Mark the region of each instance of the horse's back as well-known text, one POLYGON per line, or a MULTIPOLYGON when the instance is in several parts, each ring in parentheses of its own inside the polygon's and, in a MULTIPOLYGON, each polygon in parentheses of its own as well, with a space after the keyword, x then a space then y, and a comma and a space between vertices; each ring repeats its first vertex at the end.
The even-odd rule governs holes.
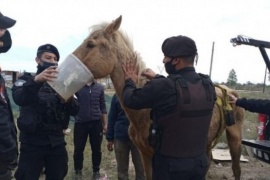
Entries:
POLYGON ((232 89, 225 85, 217 85, 219 86, 215 86, 215 90, 218 97, 223 97, 224 96, 222 92, 222 89, 225 89, 227 93, 227 94, 231 94, 237 97, 239 97, 239 95, 236 90, 232 89))

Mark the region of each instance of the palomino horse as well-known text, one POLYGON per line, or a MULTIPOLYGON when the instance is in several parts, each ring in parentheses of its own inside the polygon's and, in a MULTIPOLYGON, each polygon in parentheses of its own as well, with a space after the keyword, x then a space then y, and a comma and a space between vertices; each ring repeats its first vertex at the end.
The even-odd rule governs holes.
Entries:
MULTIPOLYGON (((124 86, 124 74, 122 68, 122 64, 125 64, 129 60, 134 61, 136 68, 140 74, 146 67, 139 54, 134 51, 131 40, 119 30, 122 18, 121 16, 111 23, 107 24, 106 23, 93 26, 90 34, 83 42, 73 53, 76 56, 81 60, 92 73, 95 79, 101 78, 110 75, 112 81, 117 95, 122 104, 122 90, 124 86)), ((218 136, 220 131, 226 129, 228 141, 233 162, 232 165, 235 179, 240 179, 241 170, 240 167, 239 162, 241 150, 241 136, 243 117, 237 107, 233 107, 234 111, 234 116, 237 123, 227 128, 221 120, 219 107, 215 106, 214 112, 209 133, 208 150, 209 158, 211 158, 211 150, 212 144, 218 136)), ((148 136, 148 130, 151 122, 150 115, 150 109, 134 110, 123 107, 130 121, 129 135, 140 151, 147 179, 150 180, 152 176, 151 160, 153 153, 153 149, 149 146, 147 138, 148 136)), ((136 87, 142 87, 146 81, 144 78, 140 77, 136 87)))

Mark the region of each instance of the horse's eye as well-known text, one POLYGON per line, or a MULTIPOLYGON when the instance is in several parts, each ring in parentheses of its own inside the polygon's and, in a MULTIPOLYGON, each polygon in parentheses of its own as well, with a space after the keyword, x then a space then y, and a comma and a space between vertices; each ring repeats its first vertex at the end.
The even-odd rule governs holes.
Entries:
POLYGON ((95 47, 94 43, 91 41, 90 40, 87 44, 88 49, 89 48, 91 48, 95 47))

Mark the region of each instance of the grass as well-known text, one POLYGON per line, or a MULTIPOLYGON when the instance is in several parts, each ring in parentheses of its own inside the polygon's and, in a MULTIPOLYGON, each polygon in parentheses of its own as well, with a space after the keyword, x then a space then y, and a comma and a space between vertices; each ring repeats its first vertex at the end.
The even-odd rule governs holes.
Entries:
MULTIPOLYGON (((106 147, 107 143, 107 142, 104 135, 102 146, 102 158, 101 167, 100 165, 101 170, 100 171, 103 176, 107 175, 107 178, 112 180, 117 179, 117 173, 115 156, 114 152, 109 152, 106 147)), ((73 135, 73 127, 74 125, 72 121, 69 126, 72 130, 70 135, 66 136, 67 148, 68 153, 69 157, 69 168, 68 173, 65 179, 70 180, 74 179, 73 152, 74 152, 73 135)), ((91 179, 92 175, 92 171, 91 150, 89 142, 90 141, 88 141, 84 152, 84 156, 83 175, 84 179, 91 179)), ((131 179, 134 179, 134 171, 132 172, 131 170, 131 179)))

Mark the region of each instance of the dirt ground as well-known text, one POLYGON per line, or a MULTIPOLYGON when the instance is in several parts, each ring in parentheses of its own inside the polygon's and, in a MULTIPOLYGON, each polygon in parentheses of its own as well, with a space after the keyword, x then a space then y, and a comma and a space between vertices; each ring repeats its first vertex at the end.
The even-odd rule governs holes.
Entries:
MULTIPOLYGON (((241 165, 242 174, 241 179, 244 180, 269 180, 270 178, 270 165, 261 161, 260 161, 253 157, 248 156, 244 156, 246 160, 247 158, 249 162, 241 162, 240 167, 241 165)), ((233 173, 231 167, 231 162, 229 161, 215 161, 217 162, 212 161, 210 169, 207 176, 207 180, 224 180, 222 179, 230 180, 234 180, 234 179, 233 173)))
MULTIPOLYGON (((241 162, 240 167, 241 165, 242 173, 241 180, 270 180, 270 165, 261 161, 257 160, 256 158, 252 157, 252 153, 250 153, 250 156, 246 155, 243 155, 244 159, 248 159, 248 162, 241 162)), ((224 161, 212 160, 210 168, 207 175, 206 180, 234 180, 233 172, 231 168, 231 161, 224 161)), ((103 159, 101 169, 101 173, 104 177, 105 174, 108 175, 108 178, 103 178, 109 180, 117 180, 116 165, 115 156, 114 158, 114 153, 103 152, 103 159)), ((65 180, 74 180, 73 162, 72 158, 70 158, 68 175, 66 176, 65 180)), ((135 179, 135 171, 131 160, 130 158, 129 170, 130 178, 131 180, 135 179)), ((90 167, 85 167, 83 180, 91 179, 91 171, 90 167)), ((45 180, 44 174, 38 180, 45 180)), ((245 152, 244 148, 242 151, 245 152)), ((105 143, 102 144, 105 146, 105 143)), ((71 156, 72 152, 70 155, 71 156)), ((246 153, 241 153, 244 154, 246 153)))

